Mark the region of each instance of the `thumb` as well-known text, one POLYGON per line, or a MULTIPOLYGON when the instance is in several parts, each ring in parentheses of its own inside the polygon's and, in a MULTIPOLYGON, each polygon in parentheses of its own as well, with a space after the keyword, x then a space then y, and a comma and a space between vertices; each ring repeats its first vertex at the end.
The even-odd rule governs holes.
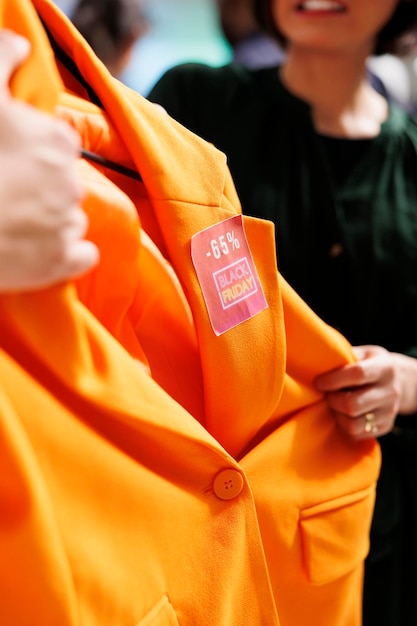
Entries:
POLYGON ((100 254, 98 248, 93 242, 86 240, 79 240, 68 247, 65 259, 63 261, 60 265, 55 266, 56 275, 53 279, 62 279, 66 280, 79 277, 97 265, 100 259, 100 254))
POLYGON ((28 56, 30 52, 30 44, 28 40, 10 30, 2 29, 0 31, 0 94, 6 92, 12 75, 28 56))
POLYGON ((361 361, 371 357, 375 355, 375 351, 378 349, 374 347, 376 346, 368 345, 363 345, 359 346, 353 346, 353 351, 358 361, 361 361))

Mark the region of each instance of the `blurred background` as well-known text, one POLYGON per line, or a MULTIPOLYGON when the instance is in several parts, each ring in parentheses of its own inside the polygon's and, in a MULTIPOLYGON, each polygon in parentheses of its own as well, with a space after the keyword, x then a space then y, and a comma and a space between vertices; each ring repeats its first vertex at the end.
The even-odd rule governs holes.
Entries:
MULTIPOLYGON (((168 68, 181 62, 200 61, 215 66, 224 64, 232 60, 233 52, 221 29, 216 0, 141 0, 141 4, 148 26, 147 31, 139 37, 133 47, 129 62, 118 76, 125 83, 146 97, 156 81, 168 68)), ((369 65, 373 72, 382 82, 388 95, 410 111, 417 113, 417 53, 400 58, 387 55, 369 60, 369 65)), ((71 18, 75 7, 80 0, 55 0, 56 4, 71 18)), ((96 7, 104 7, 104 0, 96 0, 96 7)), ((90 5, 95 3, 89 0, 90 5)))
MULTIPOLYGON (((149 24, 149 29, 135 45, 132 57, 127 67, 119 78, 143 95, 147 94, 154 83, 167 68, 184 61, 201 61, 213 65, 220 65, 228 62, 232 56, 230 47, 222 35, 218 20, 216 8, 212 0, 143 0, 142 5, 149 24)), ((56 4, 70 17, 76 3, 75 0, 56 0, 56 4)))

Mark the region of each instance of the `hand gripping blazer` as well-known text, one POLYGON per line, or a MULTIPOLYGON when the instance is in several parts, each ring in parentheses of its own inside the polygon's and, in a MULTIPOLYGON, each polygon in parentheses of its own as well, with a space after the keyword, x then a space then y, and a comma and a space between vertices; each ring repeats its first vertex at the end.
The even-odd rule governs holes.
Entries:
POLYGON ((73 28, 49 0, 0 0, 0 24, 31 39, 32 56, 11 80, 12 94, 67 120, 80 132, 84 149, 141 175, 142 181, 80 158, 86 190, 85 208, 90 218, 90 237, 101 248, 100 266, 77 281, 37 292, 1 295, 0 482, 0 624, 10 626, 320 626, 359 626, 362 574, 380 459, 376 441, 353 443, 339 431, 312 383, 317 374, 353 360, 349 344, 317 318, 277 274, 272 223, 244 217, 244 231, 267 305, 222 333, 214 333, 190 248, 196 235, 234 217, 239 228, 240 206, 222 153, 185 130, 157 108, 113 79, 73 28))

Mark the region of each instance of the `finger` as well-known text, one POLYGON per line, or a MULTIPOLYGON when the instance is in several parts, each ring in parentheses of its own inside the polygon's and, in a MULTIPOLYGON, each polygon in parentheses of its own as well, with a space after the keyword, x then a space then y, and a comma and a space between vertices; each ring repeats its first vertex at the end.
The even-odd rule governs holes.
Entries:
POLYGON ((395 425, 395 416, 379 411, 368 411, 368 412, 356 418, 350 418, 346 415, 335 413, 335 419, 339 427, 351 437, 357 440, 379 437, 391 432, 395 425))
POLYGON ((336 391, 358 386, 365 384, 366 381, 363 374, 363 368, 361 363, 352 363, 354 364, 349 364, 335 370, 319 375, 315 380, 315 385, 318 390, 323 392, 336 391))
POLYGON ((344 389, 350 389, 366 385, 370 385, 385 378, 392 378, 393 374, 393 369, 386 357, 385 352, 364 359, 355 363, 347 365, 337 370, 318 376, 315 381, 317 389, 321 391, 334 391, 344 389))
POLYGON ((11 269, 8 276, 1 276, 0 290, 4 292, 32 291, 51 287, 59 283, 77 278, 92 269, 99 261, 99 253, 97 247, 91 242, 86 240, 82 240, 68 247, 64 256, 57 262, 47 264, 31 259, 31 251, 28 252, 26 261, 30 261, 30 265, 26 264, 24 268, 18 268, 15 272, 11 269), (24 270, 22 274, 21 269, 24 270))
POLYGON ((381 355, 386 352, 385 348, 380 346, 372 345, 361 345, 359 346, 353 346, 352 350, 358 360, 363 360, 374 356, 381 355))
POLYGON ((358 440, 374 438, 383 434, 377 417, 375 413, 369 413, 353 419, 340 414, 336 414, 335 417, 338 426, 352 438, 358 440))
POLYGON ((74 152, 74 156, 79 157, 82 143, 80 135, 78 131, 70 125, 67 121, 56 118, 54 121, 55 125, 56 137, 56 145, 60 147, 66 147, 70 148, 74 152))
POLYGON ((58 278, 67 279, 75 278, 87 272, 98 264, 100 255, 97 246, 93 243, 87 240, 81 240, 69 246, 65 259, 59 270, 60 277, 58 278))
POLYGON ((0 32, 0 93, 8 88, 8 85, 14 72, 28 56, 30 51, 30 44, 28 40, 9 30, 3 29, 0 32))
POLYGON ((87 240, 81 240, 67 247, 66 253, 59 263, 55 263, 48 273, 45 274, 44 278, 37 281, 28 289, 49 287, 63 281, 67 281, 78 278, 89 271, 98 264, 100 256, 97 246, 93 243, 87 240))
POLYGON ((344 391, 330 392, 326 394, 326 401, 329 407, 334 411, 347 416, 350 418, 355 418, 371 410, 372 407, 378 404, 378 398, 374 398, 378 393, 371 386, 358 389, 357 391, 344 391))
POLYGON ((86 236, 89 226, 89 220, 85 211, 77 206, 72 211, 64 232, 63 235, 66 240, 69 241, 79 240, 86 236))
POLYGON ((354 346, 353 345, 352 350, 354 354, 358 360, 362 360, 368 357, 370 353, 370 351, 367 346, 362 345, 360 346, 354 346))

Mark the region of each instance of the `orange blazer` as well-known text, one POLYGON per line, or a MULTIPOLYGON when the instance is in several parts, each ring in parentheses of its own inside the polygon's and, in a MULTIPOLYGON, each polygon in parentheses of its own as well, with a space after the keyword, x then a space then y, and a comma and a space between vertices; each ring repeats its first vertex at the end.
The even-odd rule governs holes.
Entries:
POLYGON ((82 279, 33 293, 0 295, 0 623, 18 626, 187 626, 360 626, 361 586, 380 458, 376 441, 354 443, 339 431, 313 383, 315 375, 354 360, 349 343, 315 316, 276 272, 273 224, 243 216, 223 154, 173 121, 156 107, 112 78, 76 31, 50 0, 0 0, 0 24, 30 38, 33 47, 30 59, 12 78, 12 94, 65 119, 79 131, 88 154, 79 164, 86 189, 85 209, 90 216, 90 237, 101 249, 101 264, 82 279), (227 250, 231 262, 208 276, 220 288, 214 299, 207 296, 205 271, 227 250), (242 289, 251 289, 251 300, 239 296, 242 289))

